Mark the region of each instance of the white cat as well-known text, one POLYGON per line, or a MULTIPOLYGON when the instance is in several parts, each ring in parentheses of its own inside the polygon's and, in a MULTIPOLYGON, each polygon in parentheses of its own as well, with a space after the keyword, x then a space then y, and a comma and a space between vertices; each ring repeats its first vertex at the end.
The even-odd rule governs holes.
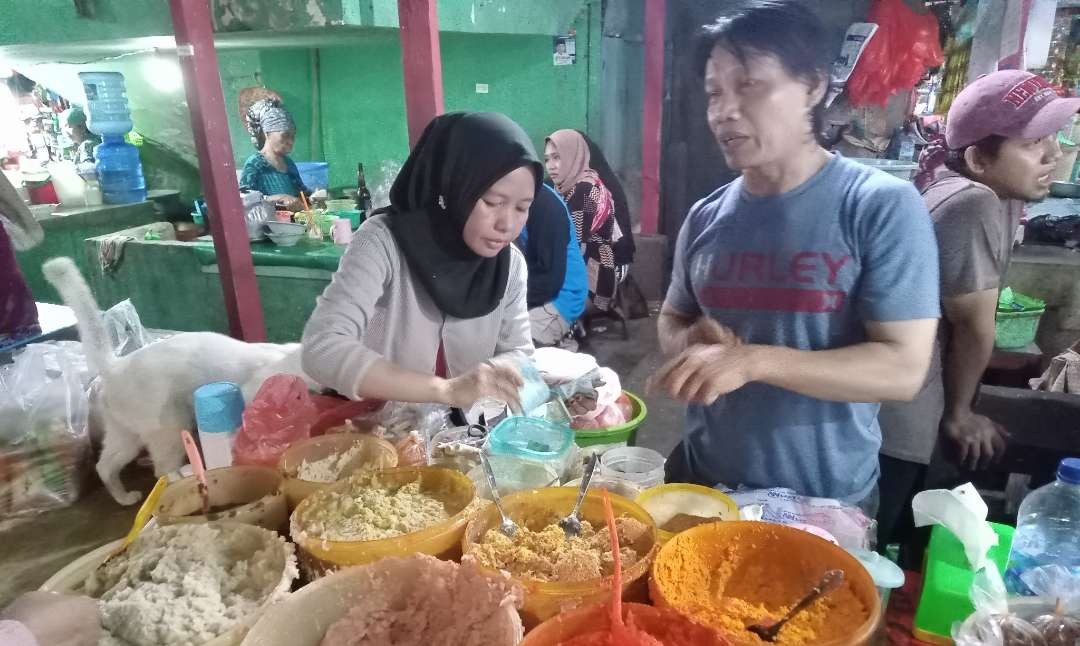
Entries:
POLYGON ((120 478, 120 471, 138 456, 143 448, 147 449, 158 477, 178 470, 187 462, 179 432, 185 429, 194 430, 193 390, 204 384, 221 380, 240 384, 246 402, 250 402, 265 378, 279 373, 296 374, 315 387, 300 369, 300 344, 246 343, 221 334, 206 332, 184 332, 151 344, 118 359, 114 354, 98 305, 78 268, 70 258, 55 258, 43 264, 43 273, 75 314, 88 366, 100 375, 100 392, 95 404, 103 426, 103 449, 95 470, 117 503, 130 506, 142 498, 141 492, 126 490, 120 478))

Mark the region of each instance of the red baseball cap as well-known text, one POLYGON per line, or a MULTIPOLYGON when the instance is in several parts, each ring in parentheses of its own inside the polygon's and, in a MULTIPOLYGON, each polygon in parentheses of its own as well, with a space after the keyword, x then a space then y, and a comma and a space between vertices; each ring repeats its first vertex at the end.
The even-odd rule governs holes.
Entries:
POLYGON ((1043 77, 1029 72, 1017 70, 1002 70, 980 77, 963 89, 951 105, 946 121, 946 144, 952 150, 962 149, 992 135, 1024 139, 1037 139, 1048 136, 1062 129, 1080 109, 1080 98, 1061 98, 1043 77))

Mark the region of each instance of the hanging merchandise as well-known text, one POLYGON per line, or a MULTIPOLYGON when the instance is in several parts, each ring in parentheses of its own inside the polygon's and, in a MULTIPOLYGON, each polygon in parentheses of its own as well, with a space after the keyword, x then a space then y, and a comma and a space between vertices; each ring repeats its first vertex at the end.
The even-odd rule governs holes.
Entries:
POLYGON ((879 25, 879 30, 867 46, 847 84, 851 104, 855 106, 874 104, 885 106, 892 95, 912 89, 924 75, 927 69, 943 65, 944 59, 939 42, 939 25, 933 13, 918 14, 907 7, 903 0, 875 0, 868 21, 879 25))
POLYGON ((853 23, 847 30, 840 55, 833 63, 830 78, 830 84, 825 104, 828 108, 843 91, 855 67, 877 30, 879 25, 871 23, 853 23))

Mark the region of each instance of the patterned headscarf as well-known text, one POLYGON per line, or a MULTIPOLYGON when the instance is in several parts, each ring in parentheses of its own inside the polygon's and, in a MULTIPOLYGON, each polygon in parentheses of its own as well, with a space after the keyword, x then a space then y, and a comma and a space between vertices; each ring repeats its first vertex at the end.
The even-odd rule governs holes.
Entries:
POLYGON ((295 130, 295 124, 290 114, 281 104, 279 100, 272 98, 267 98, 254 102, 247 111, 246 125, 256 149, 261 149, 265 142, 266 134, 274 132, 286 132, 295 130))
POLYGON ((560 173, 561 177, 556 184, 557 188, 565 197, 579 182, 588 181, 595 184, 599 181, 599 177, 590 166, 591 157, 588 144, 578 131, 570 129, 561 129, 551 134, 546 140, 552 143, 560 157, 560 173))

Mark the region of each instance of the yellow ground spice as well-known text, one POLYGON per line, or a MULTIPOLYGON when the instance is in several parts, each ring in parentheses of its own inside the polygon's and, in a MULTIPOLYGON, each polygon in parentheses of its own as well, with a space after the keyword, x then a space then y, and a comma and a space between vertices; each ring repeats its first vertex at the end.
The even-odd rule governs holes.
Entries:
MULTIPOLYGON (((692 534, 682 534, 676 538, 655 565, 655 582, 667 603, 677 610, 707 625, 713 626, 738 643, 753 644, 767 643, 745 628, 756 623, 778 620, 814 584, 793 572, 785 579, 783 567, 766 567, 762 558, 748 559, 747 555, 756 552, 753 544, 719 546, 705 543, 692 534), (758 600, 777 601, 763 603, 758 600)), ((858 597, 849 582, 845 581, 840 588, 820 599, 798 615, 782 629, 775 643, 790 646, 825 643, 848 636, 867 619, 869 611, 858 597)), ((775 554, 769 557, 782 562, 785 554, 775 554)))

